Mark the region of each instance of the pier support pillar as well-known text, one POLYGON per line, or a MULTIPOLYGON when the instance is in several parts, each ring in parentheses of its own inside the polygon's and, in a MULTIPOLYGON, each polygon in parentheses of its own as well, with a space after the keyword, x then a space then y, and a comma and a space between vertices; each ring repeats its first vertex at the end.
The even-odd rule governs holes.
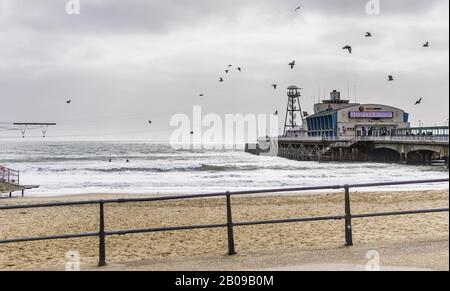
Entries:
POLYGON ((406 164, 407 160, 406 162, 406 155, 403 151, 403 153, 401 153, 400 158, 400 163, 402 164, 406 164))
POLYGON ((428 165, 432 165, 433 157, 433 153, 429 152, 431 153, 428 153, 428 160, 427 161, 428 165))
POLYGON ((356 148, 352 148, 352 161, 359 161, 359 150, 356 148))

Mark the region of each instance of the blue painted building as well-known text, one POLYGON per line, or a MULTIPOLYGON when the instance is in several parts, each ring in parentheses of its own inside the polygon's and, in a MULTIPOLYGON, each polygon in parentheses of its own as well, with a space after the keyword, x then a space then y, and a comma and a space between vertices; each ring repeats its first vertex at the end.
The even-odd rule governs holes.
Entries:
POLYGON ((351 138, 359 136, 382 136, 389 135, 395 130, 410 127, 409 120, 409 114, 401 109, 390 106, 377 104, 368 104, 350 103, 349 100, 340 100, 340 92, 332 91, 330 100, 325 100, 320 103, 315 104, 314 109, 315 113, 305 118, 306 132, 309 137, 340 138, 351 138))
POLYGON ((336 110, 327 111, 323 112, 307 117, 306 119, 308 130, 308 136, 313 136, 338 137, 338 115, 336 110))

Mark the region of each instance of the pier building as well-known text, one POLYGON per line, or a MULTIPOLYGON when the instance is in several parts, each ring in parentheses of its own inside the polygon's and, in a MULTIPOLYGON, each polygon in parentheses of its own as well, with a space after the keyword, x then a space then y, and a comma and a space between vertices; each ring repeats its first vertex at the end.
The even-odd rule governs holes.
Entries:
POLYGON ((267 137, 260 140, 255 144, 247 144, 246 151, 255 154, 275 154, 281 157, 298 160, 339 161, 371 161, 394 162, 421 164, 431 164, 435 162, 445 162, 448 168, 449 142, 449 126, 411 128, 409 120, 410 116, 405 110, 388 105, 372 103, 365 104, 355 103, 341 99, 340 92, 335 90, 330 93, 330 98, 314 105, 314 114, 302 114, 302 124, 292 122, 294 116, 293 111, 301 112, 300 104, 293 107, 293 95, 298 101, 301 96, 299 87, 291 86, 288 89, 288 107, 284 134, 277 137, 267 137))

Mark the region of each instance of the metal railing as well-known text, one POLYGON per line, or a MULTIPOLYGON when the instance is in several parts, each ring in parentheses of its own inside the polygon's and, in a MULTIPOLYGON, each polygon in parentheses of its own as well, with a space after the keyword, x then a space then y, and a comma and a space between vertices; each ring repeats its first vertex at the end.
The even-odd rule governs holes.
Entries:
POLYGON ((393 135, 388 135, 386 136, 369 136, 347 137, 325 137, 327 136, 319 137, 304 136, 294 137, 278 137, 277 139, 280 141, 304 141, 319 142, 323 141, 330 142, 344 142, 350 145, 355 143, 359 141, 421 141, 443 143, 448 143, 450 139, 448 135, 408 135, 410 136, 404 135, 399 136, 393 135))
POLYGON ((361 137, 360 140, 363 141, 407 141, 405 142, 412 141, 435 142, 438 143, 448 143, 449 141, 449 136, 440 136, 418 135, 411 135, 409 136, 371 136, 361 137))
POLYGON ((20 172, 1 166, 0 167, 0 181, 2 181, 10 184, 19 185, 20 183, 20 172))
POLYGON ((333 141, 343 141, 351 139, 349 138, 338 137, 324 136, 307 136, 304 135, 300 136, 281 136, 277 137, 278 140, 283 141, 309 141, 314 142, 333 141))
POLYGON ((413 210, 377 213, 352 214, 351 209, 351 204, 350 189, 379 187, 382 186, 392 186, 420 184, 448 183, 450 179, 436 179, 434 180, 422 180, 363 184, 308 187, 272 189, 218 193, 192 195, 176 196, 141 198, 118 199, 51 203, 37 204, 0 206, 0 211, 24 209, 57 207, 91 205, 99 205, 99 228, 98 232, 92 232, 32 237, 16 238, 6 239, 0 240, 0 244, 50 240, 95 237, 99 237, 99 261, 98 266, 106 266, 106 246, 105 241, 107 236, 173 231, 223 228, 227 228, 228 252, 229 256, 236 254, 234 239, 234 227, 289 223, 337 220, 345 220, 345 246, 353 246, 353 239, 352 220, 358 218, 364 218, 432 213, 449 212, 449 208, 413 210), (180 226, 118 230, 106 231, 105 220, 105 204, 117 204, 150 202, 176 200, 183 200, 216 197, 223 197, 226 196, 226 213, 227 221, 223 223, 219 224, 180 226), (300 192, 307 191, 334 190, 344 189, 344 215, 282 219, 274 220, 248 221, 234 222, 232 216, 232 196, 255 195, 260 195, 274 193, 300 192))

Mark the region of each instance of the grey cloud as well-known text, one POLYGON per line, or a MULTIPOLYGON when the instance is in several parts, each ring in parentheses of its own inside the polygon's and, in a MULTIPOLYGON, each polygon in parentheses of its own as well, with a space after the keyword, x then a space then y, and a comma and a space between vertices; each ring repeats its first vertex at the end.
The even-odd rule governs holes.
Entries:
MULTIPOLYGON (((58 30, 69 34, 78 32, 91 33, 119 33, 123 32, 142 33, 166 33, 172 30, 198 25, 222 17, 232 21, 240 17, 242 11, 249 9, 257 10, 262 12, 261 17, 264 17, 264 13, 278 13, 280 18, 289 18, 294 16, 293 9, 299 5, 304 5, 304 13, 311 12, 327 15, 338 15, 344 17, 359 15, 366 16, 365 7, 369 0, 305 0, 301 1, 295 0, 278 1, 272 0, 227 0, 223 1, 213 0, 150 0, 146 1, 138 0, 123 1, 119 0, 81 0, 82 14, 75 17, 66 15, 64 7, 68 0, 11 0, 9 5, 12 16, 11 23, 16 26, 22 26, 37 31, 51 31, 58 30)), ((433 8, 437 4, 443 2, 439 0, 394 0, 379 0, 381 4, 381 10, 383 14, 403 15, 420 12, 425 13, 433 8)))
POLYGON ((163 1, 157 0, 130 0, 126 1, 114 0, 105 1, 101 0, 97 1, 81 0, 81 14, 76 16, 68 16, 65 12, 64 6, 68 0, 40 0, 36 1, 24 0, 15 0, 9 5, 12 16, 11 20, 13 24, 21 26, 38 31, 62 31, 68 33, 81 31, 85 33, 119 33, 123 32, 142 33, 165 33, 173 29, 178 29, 184 26, 189 27, 211 18, 224 17, 235 17, 239 11, 253 5, 262 5, 270 1, 245 1, 231 0, 227 1, 205 0, 167 0, 163 1))
POLYGON ((192 111, 192 105, 204 105, 204 111, 222 114, 236 112, 273 112, 275 108, 281 111, 286 107, 284 88, 295 83, 305 88, 303 99, 305 110, 311 110, 312 97, 322 97, 328 90, 337 89, 347 93, 347 86, 357 86, 359 101, 387 103, 402 107, 411 113, 414 120, 423 119, 431 124, 442 123, 448 116, 448 14, 442 12, 448 8, 448 0, 381 0, 382 15, 372 17, 366 16, 364 8, 367 0, 246 0, 190 0, 129 0, 81 0, 82 10, 80 16, 67 16, 64 10, 65 0, 3 0, 0 10, 0 120, 21 121, 56 121, 110 116, 139 115, 134 120, 116 120, 95 124, 66 126, 63 121, 57 128, 51 130, 51 134, 82 134, 88 132, 116 132, 148 129, 145 118, 153 118, 156 129, 167 131, 144 138, 167 138, 168 121, 172 113, 192 111), (240 64, 245 72, 227 77, 224 85, 217 82, 227 63, 240 64), (350 57, 339 48, 348 42, 355 46, 355 53, 350 57), (418 96, 423 96, 425 101, 420 110, 409 103, 418 96), (395 84, 386 84, 385 79, 388 72, 398 75, 395 84), (370 29, 376 33, 376 37, 368 42, 361 34, 370 29), (299 65, 294 72, 287 69, 287 63, 296 58, 299 65), (429 39, 434 46, 425 52, 420 43, 429 39), (440 6, 442 20, 428 14, 440 6), (301 14, 293 13, 293 9, 301 3, 306 7, 301 14), (280 90, 274 92, 269 85, 273 82, 279 83, 280 90), (74 100, 70 108, 64 104, 66 97, 74 100), (198 98, 198 92, 206 93, 205 99, 198 98), (319 96, 317 92, 320 85, 322 91, 319 96), (437 111, 434 104, 440 104, 437 111))

